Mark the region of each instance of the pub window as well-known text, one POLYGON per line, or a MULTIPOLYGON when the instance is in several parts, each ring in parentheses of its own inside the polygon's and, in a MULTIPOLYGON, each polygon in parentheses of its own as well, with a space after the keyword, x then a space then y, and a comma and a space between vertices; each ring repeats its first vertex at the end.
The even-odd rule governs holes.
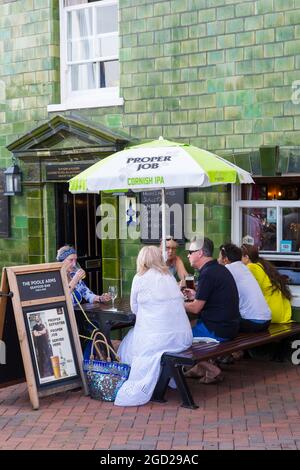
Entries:
POLYGON ((299 182, 292 180, 281 178, 279 179, 270 178, 263 181, 258 180, 255 185, 243 185, 243 187, 232 187, 232 240, 239 245, 244 242, 257 245, 262 253, 295 254, 300 255, 300 197, 299 182))
POLYGON ((61 33, 60 42, 61 74, 61 105, 50 105, 47 111, 54 111, 60 109, 70 109, 86 107, 112 106, 124 103, 119 97, 119 61, 118 0, 105 0, 88 2, 81 0, 60 0, 60 29, 61 33))

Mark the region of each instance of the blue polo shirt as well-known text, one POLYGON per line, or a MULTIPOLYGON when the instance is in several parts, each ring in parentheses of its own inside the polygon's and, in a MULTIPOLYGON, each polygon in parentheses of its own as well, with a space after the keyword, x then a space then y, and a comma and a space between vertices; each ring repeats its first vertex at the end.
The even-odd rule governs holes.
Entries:
POLYGON ((233 277, 226 267, 219 264, 215 259, 206 263, 199 271, 198 284, 195 298, 206 302, 203 309, 199 314, 198 321, 203 322, 206 328, 217 337, 225 339, 231 339, 238 335, 240 321, 239 304, 239 298, 237 288, 233 277))

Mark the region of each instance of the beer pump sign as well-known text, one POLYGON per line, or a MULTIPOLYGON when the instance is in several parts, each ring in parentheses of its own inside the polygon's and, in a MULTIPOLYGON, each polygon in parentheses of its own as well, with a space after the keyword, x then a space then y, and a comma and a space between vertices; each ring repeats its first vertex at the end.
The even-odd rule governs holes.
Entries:
POLYGON ((39 397, 83 386, 87 394, 87 390, 82 367, 82 352, 71 297, 69 292, 67 276, 60 263, 48 263, 44 264, 4 268, 3 275, 8 280, 9 290, 13 293, 12 302, 28 389, 31 402, 34 409, 39 408, 39 397))

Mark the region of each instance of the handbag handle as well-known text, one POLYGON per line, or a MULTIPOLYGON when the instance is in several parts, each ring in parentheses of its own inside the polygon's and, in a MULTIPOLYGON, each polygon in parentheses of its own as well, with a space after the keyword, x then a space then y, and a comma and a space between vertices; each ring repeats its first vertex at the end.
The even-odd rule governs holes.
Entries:
POLYGON ((88 323, 94 328, 92 332, 91 338, 87 338, 81 335, 79 335, 80 337, 88 339, 92 339, 96 331, 97 333, 98 328, 95 324, 90 321, 86 314, 77 298, 74 293, 75 292, 72 292, 72 296, 75 300, 84 316, 88 323))
MULTIPOLYGON (((112 361, 109 349, 113 350, 110 346, 105 343, 105 341, 100 340, 96 340, 98 341, 95 341, 94 346, 95 350, 99 353, 98 354, 101 361, 101 352, 98 346, 99 343, 104 344, 106 346, 108 346, 107 353, 107 358, 105 360, 108 362, 112 362, 112 361)), ((94 358, 93 354, 90 355, 94 358)), ((118 360, 115 362, 119 362, 118 360)))
POLYGON ((90 359, 93 360, 94 358, 94 348, 96 349, 100 357, 100 352, 97 345, 98 344, 100 343, 105 345, 106 349, 107 357, 107 361, 111 363, 111 359, 110 350, 114 355, 115 357, 117 362, 121 362, 119 357, 111 346, 109 345, 107 340, 105 336, 102 332, 98 331, 94 336, 92 345, 90 359), (103 339, 96 339, 99 334, 103 339))
MULTIPOLYGON (((87 339, 94 341, 91 350, 91 358, 94 358, 93 352, 93 348, 95 344, 94 340, 98 334, 102 336, 103 339, 102 342, 106 346, 107 352, 108 361, 111 362, 111 357, 109 352, 109 348, 111 350, 115 357, 117 362, 120 362, 120 358, 115 351, 107 342, 107 340, 105 336, 98 328, 95 324, 90 321, 74 293, 72 291, 72 295, 77 303, 80 309, 88 323, 94 328, 92 332, 91 337, 87 337, 82 335, 78 335, 82 338, 87 339)), ((99 357, 101 356, 99 351, 97 347, 95 347, 98 353, 99 357)))

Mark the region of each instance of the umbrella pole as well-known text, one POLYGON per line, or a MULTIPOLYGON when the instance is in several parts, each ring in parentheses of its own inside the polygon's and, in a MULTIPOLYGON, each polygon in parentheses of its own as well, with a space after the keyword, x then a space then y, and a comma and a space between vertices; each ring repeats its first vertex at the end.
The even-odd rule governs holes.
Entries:
POLYGON ((165 262, 167 260, 166 249, 166 216, 165 197, 165 188, 162 188, 162 248, 163 258, 165 262))

